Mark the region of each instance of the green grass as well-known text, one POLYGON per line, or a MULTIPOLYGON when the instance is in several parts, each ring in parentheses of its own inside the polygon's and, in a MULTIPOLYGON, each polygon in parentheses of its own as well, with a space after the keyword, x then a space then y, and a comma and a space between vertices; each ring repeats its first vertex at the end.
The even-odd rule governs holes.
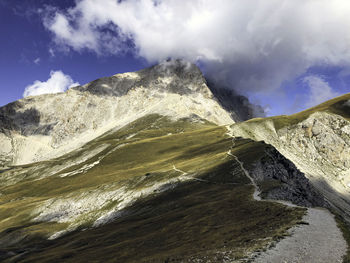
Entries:
MULTIPOLYGON (((232 258, 241 258, 249 252, 264 248, 270 240, 280 239, 288 228, 300 220, 304 213, 303 209, 287 207, 283 205, 252 200, 253 186, 241 170, 235 168, 238 164, 226 154, 232 145, 231 138, 225 135, 227 131, 225 127, 219 127, 207 122, 191 122, 185 119, 174 121, 158 115, 149 115, 128 125, 120 130, 110 132, 85 145, 82 149, 70 153, 54 160, 18 167, 2 173, 2 180, 6 183, 7 178, 18 176, 16 183, 0 186, 0 253, 30 251, 22 258, 24 262, 53 262, 57 261, 74 262, 114 262, 116 258, 121 262, 163 262, 167 260, 188 260, 192 257, 206 257, 220 261, 220 256, 217 251, 230 253, 232 258), (144 197, 126 209, 126 216, 104 226, 90 229, 92 223, 103 213, 110 211, 118 202, 111 200, 95 211, 91 211, 78 217, 73 223, 80 224, 79 230, 54 241, 46 241, 47 236, 68 227, 70 223, 41 222, 33 223, 33 208, 43 205, 44 200, 72 197, 91 191, 109 191, 124 187, 129 190, 137 191, 163 181, 176 178, 182 174, 173 170, 173 165, 191 175, 204 181, 184 182, 165 192, 152 194, 144 197), (62 170, 63 165, 79 159, 86 153, 93 151, 103 143, 109 146, 98 154, 79 164, 73 164, 62 170), (72 172, 100 159, 100 163, 86 172, 64 177, 59 176, 65 173, 72 172), (16 244, 5 246, 1 241, 21 238, 26 237, 16 244), (79 231, 83 228, 89 228, 84 231, 79 231)), ((231 151, 248 166, 263 155, 265 144, 248 140, 239 139, 231 151)))
POLYGON ((278 204, 273 204, 269 202, 255 202, 251 197, 254 188, 248 184, 237 185, 223 184, 234 181, 239 182, 241 176, 228 178, 220 176, 230 173, 232 162, 228 161, 204 174, 203 178, 216 178, 218 183, 209 183, 193 182, 183 183, 173 190, 141 200, 128 209, 129 214, 109 224, 98 228, 75 232, 52 242, 42 241, 34 251, 25 256, 21 262, 115 262, 116 258, 120 262, 144 262, 187 261, 194 257, 219 262, 223 259, 218 252, 228 252, 234 260, 244 257, 248 251, 252 251, 265 247, 269 241, 279 239, 284 236, 289 226, 297 223, 305 212, 301 209, 294 209, 278 204))
MULTIPOLYGON (((157 115, 149 115, 117 131, 109 132, 84 146, 83 149, 70 153, 55 160, 16 167, 9 171, 4 171, 2 179, 6 183, 5 177, 20 178, 19 182, 8 186, 0 186, 0 231, 19 226, 31 221, 34 216, 32 212, 34 208, 44 201, 53 198, 61 198, 68 195, 77 195, 101 187, 118 188, 124 185, 131 189, 140 189, 148 185, 161 180, 177 177, 179 173, 173 171, 173 164, 182 169, 187 169, 193 172, 204 170, 218 162, 216 157, 209 161, 202 156, 207 154, 208 158, 225 155, 224 151, 230 143, 229 140, 222 141, 222 136, 225 130, 206 121, 196 123, 192 123, 185 119, 174 122, 165 117, 157 115), (109 147, 97 155, 77 165, 73 165, 57 173, 39 180, 38 177, 73 159, 79 159, 83 153, 91 151, 102 144, 108 143, 109 147), (111 153, 103 159, 100 164, 84 173, 77 174, 69 177, 60 177, 61 174, 77 170, 85 165, 96 161, 109 152, 111 153), (223 142, 216 144, 216 150, 212 149, 203 150, 203 142, 215 144, 219 139, 223 142), (113 152, 111 151, 121 144, 127 145, 113 152), (146 173, 153 173, 147 180, 143 180, 146 173), (138 134, 129 140, 128 135, 136 133, 138 134), (201 149, 202 153, 192 153, 197 149, 201 149)), ((46 235, 52 234, 49 228, 46 235)), ((110 209, 108 205, 104 209, 110 209)))
POLYGON ((276 116, 265 118, 258 118, 252 119, 246 122, 257 122, 269 120, 272 120, 277 131, 278 130, 285 127, 290 125, 294 125, 301 122, 306 119, 312 114, 316 112, 326 112, 340 115, 341 116, 350 121, 350 106, 344 105, 350 98, 350 93, 335 98, 327 101, 321 104, 295 114, 290 115, 286 115, 276 116))

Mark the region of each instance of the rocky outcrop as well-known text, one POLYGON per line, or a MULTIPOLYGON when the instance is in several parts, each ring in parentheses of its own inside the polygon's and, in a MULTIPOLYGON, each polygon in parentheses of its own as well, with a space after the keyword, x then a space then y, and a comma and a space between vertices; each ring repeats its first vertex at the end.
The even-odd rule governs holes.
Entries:
POLYGON ((336 114, 324 111, 317 111, 304 119, 292 125, 286 125, 276 131, 274 119, 259 119, 250 121, 232 126, 232 133, 236 136, 240 136, 259 141, 263 141, 274 146, 280 153, 294 163, 299 170, 305 174, 312 184, 334 207, 338 212, 342 214, 350 220, 350 197, 349 193, 350 171, 349 167, 350 155, 350 138, 349 134, 350 126, 350 122, 341 116, 336 114))
POLYGON ((260 196, 265 199, 272 200, 279 200, 288 201, 294 204, 307 207, 318 206, 327 206, 327 205, 322 195, 316 190, 314 188, 304 174, 298 170, 294 164, 283 156, 277 150, 272 147, 265 148, 265 155, 258 159, 253 164, 253 168, 249 171, 251 176, 258 186, 261 192, 260 196))
POLYGON ((250 102, 248 98, 244 96, 239 94, 233 89, 226 86, 220 85, 215 82, 216 81, 207 80, 208 85, 210 89, 213 93, 216 99, 217 99, 224 109, 231 113, 233 119, 241 121, 245 121, 254 117, 266 117, 264 110, 260 105, 256 105, 250 102))
POLYGON ((155 92, 160 92, 173 93, 181 95, 187 95, 196 93, 211 96, 211 92, 207 88, 205 79, 200 70, 196 65, 182 60, 170 60, 148 68, 135 72, 119 74, 109 77, 104 77, 91 82, 81 87, 72 88, 81 91, 87 91, 96 95, 113 96, 120 97, 126 95, 131 90, 140 87, 146 87, 155 92))
POLYGON ((229 113, 220 106, 209 89, 201 72, 195 65, 179 60, 171 60, 137 72, 120 74, 99 79, 85 85, 73 88, 64 93, 49 94, 25 98, 0 108, 0 167, 9 164, 22 164, 46 160, 57 157, 80 147, 84 144, 112 129, 117 129, 145 115, 156 113, 178 119, 195 115, 219 125, 234 123, 229 113))
POLYGON ((299 149, 300 153, 304 158, 308 158, 310 162, 315 163, 319 166, 326 176, 341 181, 346 186, 350 182, 350 178, 346 176, 350 167, 350 122, 338 115, 324 112, 316 112, 304 121, 294 126, 281 129, 278 133, 280 140, 288 145, 295 150, 299 149))

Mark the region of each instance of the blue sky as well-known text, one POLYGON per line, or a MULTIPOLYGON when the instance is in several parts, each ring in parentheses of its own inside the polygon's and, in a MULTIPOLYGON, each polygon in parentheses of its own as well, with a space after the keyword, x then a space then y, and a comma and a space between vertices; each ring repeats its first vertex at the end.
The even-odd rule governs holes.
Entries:
POLYGON ((49 31, 43 26, 42 17, 34 12, 36 10, 44 7, 44 4, 54 4, 56 7, 58 2, 64 9, 75 3, 72 1, 52 1, 46 0, 44 1, 36 0, 31 1, 21 0, 0 1, 0 33, 1 37, 0 46, 0 88, 1 92, 0 101, 0 105, 4 105, 15 100, 22 98, 25 87, 37 80, 46 81, 50 75, 50 71, 60 70, 71 76, 73 80, 82 84, 104 76, 109 76, 118 73, 138 70, 143 68, 148 64, 141 58, 137 59, 131 54, 103 56, 99 56, 92 52, 63 52, 58 50, 54 45, 49 31), (51 47, 54 51, 54 57, 49 51, 51 47), (36 64, 35 59, 39 59, 36 64))
POLYGON ((337 95, 347 93, 350 82, 350 20, 348 15, 350 11, 350 3, 346 0, 325 1, 261 0, 191 0, 184 2, 172 0, 127 0, 123 1, 109 0, 94 1, 90 0, 0 0, 0 106, 21 98, 25 90, 27 95, 32 95, 63 90, 76 83, 84 84, 98 78, 118 73, 138 70, 168 58, 182 58, 199 64, 207 76, 247 96, 255 103, 261 104, 267 111, 267 115, 288 114, 307 108, 337 95))

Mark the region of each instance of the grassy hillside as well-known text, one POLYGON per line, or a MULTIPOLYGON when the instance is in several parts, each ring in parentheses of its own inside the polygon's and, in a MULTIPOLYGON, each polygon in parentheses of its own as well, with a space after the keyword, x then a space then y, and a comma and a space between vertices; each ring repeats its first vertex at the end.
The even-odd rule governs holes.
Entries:
POLYGON ((350 120, 350 94, 346 94, 327 101, 321 104, 303 111, 295 114, 289 115, 285 115, 277 116, 266 118, 257 118, 249 120, 248 122, 258 122, 262 120, 273 120, 276 130, 280 129, 286 126, 296 124, 308 118, 312 114, 316 112, 321 111, 337 114, 343 117, 348 120, 350 120))
MULTIPOLYGON (((254 189, 236 161, 226 154, 232 145, 231 138, 226 135, 227 129, 196 118, 174 121, 158 115, 149 115, 132 123, 117 131, 111 131, 78 150, 54 160, 23 166, 12 167, 0 173, 0 257, 3 261, 34 262, 140 262, 162 262, 190 260, 195 258, 218 261, 228 258, 233 259, 243 257, 249 252, 265 247, 271 240, 280 238, 290 226, 296 224, 304 213, 304 209, 287 207, 279 204, 253 201, 252 196, 254 189), (54 235, 59 238, 47 240, 54 235)), ((265 144, 242 139, 237 141, 231 152, 247 165, 264 154, 265 144)))

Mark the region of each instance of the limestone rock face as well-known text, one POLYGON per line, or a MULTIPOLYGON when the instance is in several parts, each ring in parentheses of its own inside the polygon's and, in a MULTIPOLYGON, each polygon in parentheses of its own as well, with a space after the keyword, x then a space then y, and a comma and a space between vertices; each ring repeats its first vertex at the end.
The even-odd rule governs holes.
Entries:
POLYGON ((79 147, 93 139, 112 129, 117 129, 145 115, 155 113, 177 119, 186 117, 197 116, 219 125, 230 124, 234 122, 230 114, 220 106, 209 89, 201 72, 195 65, 179 60, 171 60, 149 68, 136 72, 120 74, 99 79, 85 85, 73 88, 64 93, 50 94, 24 98, 0 108, 0 167, 9 164, 22 164, 40 161, 60 156, 79 147))
POLYGON ((253 139, 259 141, 264 141, 272 145, 287 158, 293 162, 306 176, 310 180, 317 190, 321 192, 331 204, 338 208, 340 212, 344 212, 350 220, 350 196, 349 192, 350 186, 350 122, 340 115, 323 111, 317 111, 309 116, 304 120, 292 125, 287 125, 280 129, 275 129, 274 122, 270 119, 264 119, 233 125, 232 130, 234 135, 253 139))
MULTIPOLYGON (((346 180, 344 176, 345 176, 350 167, 350 136, 349 132, 350 128, 350 122, 338 115, 321 112, 316 112, 307 119, 293 127, 288 127, 283 129, 278 132, 282 141, 286 142, 290 146, 295 149, 299 149, 303 157, 307 157, 310 161, 316 163, 323 171, 327 171, 328 176, 336 178, 339 180, 346 180)), ((344 181, 344 185, 347 185, 350 181, 344 181)))

